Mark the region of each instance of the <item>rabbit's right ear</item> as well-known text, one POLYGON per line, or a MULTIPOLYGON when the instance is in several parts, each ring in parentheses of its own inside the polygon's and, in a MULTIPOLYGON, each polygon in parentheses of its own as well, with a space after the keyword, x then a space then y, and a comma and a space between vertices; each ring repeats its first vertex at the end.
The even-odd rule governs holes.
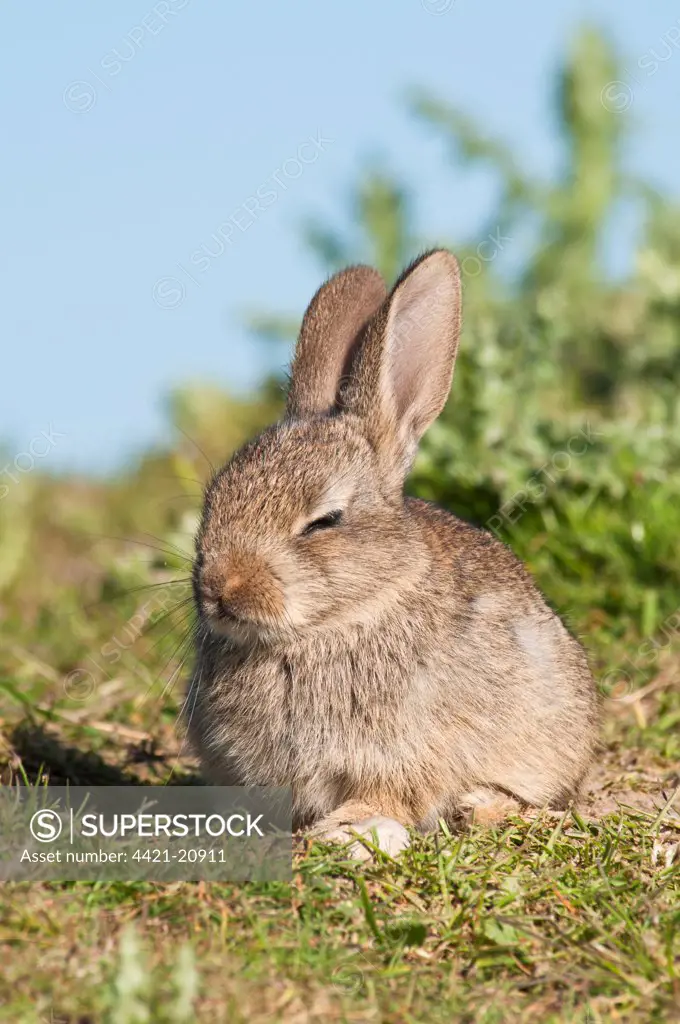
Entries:
POLYGON ((323 412, 333 407, 336 402, 343 378, 348 371, 356 346, 367 323, 380 307, 387 295, 387 290, 381 275, 370 266, 358 265, 337 273, 321 286, 313 298, 304 316, 293 359, 287 403, 287 414, 294 417, 323 412))
POLYGON ((443 408, 450 390, 461 325, 461 279, 458 261, 449 251, 441 249, 427 252, 404 272, 378 313, 369 324, 341 397, 343 406, 363 419, 374 450, 402 477, 409 470, 421 437, 443 408))

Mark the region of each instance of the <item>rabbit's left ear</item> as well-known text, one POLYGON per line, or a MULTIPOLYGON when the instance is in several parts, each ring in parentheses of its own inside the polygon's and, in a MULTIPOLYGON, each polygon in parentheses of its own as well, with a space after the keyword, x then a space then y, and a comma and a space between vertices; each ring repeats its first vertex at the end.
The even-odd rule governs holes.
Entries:
POLYGON ((334 406, 364 327, 380 307, 388 292, 380 274, 370 266, 356 265, 337 273, 322 285, 313 298, 304 316, 292 364, 286 414, 293 417, 326 412, 334 406))
POLYGON ((412 462, 420 438, 442 410, 449 394, 461 327, 461 281, 458 260, 447 250, 435 250, 424 255, 407 269, 396 284, 391 294, 369 325, 367 337, 357 356, 352 377, 343 398, 344 405, 364 418, 371 437, 377 449, 396 458, 405 473, 412 462))

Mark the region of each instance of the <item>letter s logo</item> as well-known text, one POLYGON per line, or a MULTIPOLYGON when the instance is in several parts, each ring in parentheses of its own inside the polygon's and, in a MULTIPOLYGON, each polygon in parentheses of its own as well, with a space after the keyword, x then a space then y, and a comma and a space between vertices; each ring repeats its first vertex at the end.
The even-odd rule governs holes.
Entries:
POLYGON ((46 809, 35 812, 32 816, 29 825, 30 831, 34 838, 40 842, 51 842, 57 839, 61 833, 63 825, 62 819, 56 810, 46 809))

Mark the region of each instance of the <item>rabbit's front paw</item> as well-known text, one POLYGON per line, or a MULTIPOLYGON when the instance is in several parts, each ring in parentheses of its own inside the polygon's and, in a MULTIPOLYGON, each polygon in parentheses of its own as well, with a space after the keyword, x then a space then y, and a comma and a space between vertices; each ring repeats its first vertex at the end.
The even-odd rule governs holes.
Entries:
MULTIPOLYGON (((381 816, 374 816, 362 820, 356 823, 332 829, 320 837, 327 842, 350 843, 356 834, 366 837, 369 842, 393 858, 410 845, 410 840, 406 828, 394 819, 381 816)), ((370 848, 359 841, 354 841, 349 849, 350 856, 358 860, 369 860, 374 853, 370 848)))

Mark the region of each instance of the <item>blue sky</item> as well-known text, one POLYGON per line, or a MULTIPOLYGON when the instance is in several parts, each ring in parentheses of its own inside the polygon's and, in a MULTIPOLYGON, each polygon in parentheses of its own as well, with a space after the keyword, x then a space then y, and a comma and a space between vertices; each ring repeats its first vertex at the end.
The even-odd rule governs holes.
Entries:
POLYGON ((246 387, 263 369, 262 354, 239 324, 242 311, 257 308, 300 312, 320 281, 320 269, 300 243, 297 226, 310 211, 341 220, 348 191, 363 162, 376 156, 414 187, 420 224, 431 236, 470 238, 485 218, 488 195, 480 183, 447 167, 442 146, 404 112, 403 95, 407 85, 422 84, 469 111, 491 133, 517 143, 528 168, 549 175, 560 159, 550 120, 551 86, 555 67, 576 27, 585 19, 605 27, 625 54, 636 134, 628 165, 675 194, 679 180, 680 15, 671 0, 646 5, 610 0, 514 0, 394 0, 233 4, 218 0, 119 0, 114 6, 74 0, 61 5, 10 5, 3 11, 3 157, 0 174, 3 234, 2 387, 0 434, 11 452, 20 452, 49 427, 62 434, 50 452, 50 466, 100 470, 111 468, 165 433, 161 398, 171 387, 186 380, 209 380, 229 388, 246 387), (232 233, 221 255, 210 237, 224 223, 232 233), (207 263, 195 255, 205 243, 216 253, 207 263), (649 74, 650 52, 669 57, 649 74))

